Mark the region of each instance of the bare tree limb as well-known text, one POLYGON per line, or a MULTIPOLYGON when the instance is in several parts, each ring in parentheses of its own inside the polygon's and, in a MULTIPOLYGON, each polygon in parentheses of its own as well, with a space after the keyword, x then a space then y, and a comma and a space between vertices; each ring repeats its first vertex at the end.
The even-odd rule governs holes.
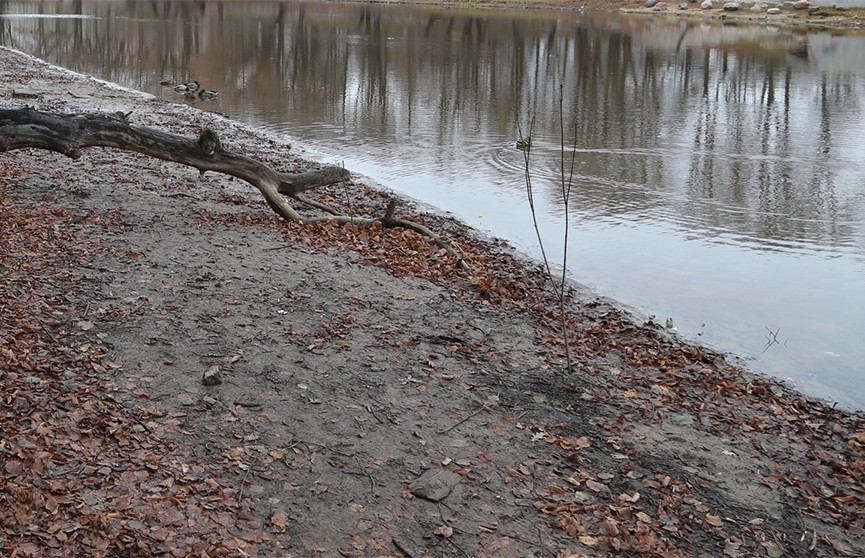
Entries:
POLYGON ((326 166, 318 170, 301 173, 282 173, 254 159, 224 149, 216 133, 206 128, 195 141, 182 136, 130 124, 127 120, 129 114, 57 115, 26 109, 0 109, 0 152, 29 148, 45 149, 76 159, 81 157, 83 149, 89 147, 107 147, 137 152, 160 159, 187 165, 198 169, 202 174, 207 171, 219 172, 242 179, 258 189, 272 209, 286 220, 311 223, 335 218, 338 222, 370 225, 378 220, 385 226, 408 228, 432 239, 454 257, 459 268, 467 270, 468 266, 459 253, 446 241, 422 225, 405 220, 392 218, 397 203, 392 200, 381 219, 361 218, 344 215, 327 205, 307 199, 303 193, 316 187, 348 180, 351 174, 342 167, 326 166), (304 218, 290 205, 286 195, 330 214, 324 217, 304 218))
POLYGON ((80 158, 82 148, 97 146, 130 150, 154 157, 195 167, 201 172, 213 171, 237 177, 257 187, 273 210, 287 220, 301 220, 301 217, 281 194, 292 196, 320 185, 348 179, 350 175, 347 170, 337 167, 326 167, 319 171, 297 174, 281 173, 251 158, 228 151, 223 148, 216 133, 211 130, 204 130, 196 141, 156 130, 131 125, 122 118, 99 115, 54 115, 28 109, 0 110, 0 152, 24 148, 38 148, 53 151, 75 159, 80 158))

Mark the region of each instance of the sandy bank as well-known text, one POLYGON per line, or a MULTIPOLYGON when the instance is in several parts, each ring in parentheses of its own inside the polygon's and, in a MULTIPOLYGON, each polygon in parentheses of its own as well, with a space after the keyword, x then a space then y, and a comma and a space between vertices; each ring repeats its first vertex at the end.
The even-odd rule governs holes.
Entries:
MULTIPOLYGON (((285 224, 273 215, 251 187, 236 180, 125 152, 91 149, 78 162, 38 150, 3 153, 0 165, 0 376, 2 383, 0 462, 0 548, 18 556, 571 556, 860 556, 865 554, 865 421, 729 365, 720 355, 669 337, 655 324, 641 324, 606 301, 574 299, 568 302, 575 370, 565 372, 553 305, 536 269, 461 225, 401 204, 402 211, 453 238, 472 262, 472 275, 458 273, 448 258, 417 237, 399 231, 285 224), (201 375, 217 366, 223 383, 205 387, 201 375)), ((315 165, 292 157, 290 149, 221 116, 115 89, 5 49, 0 50, 0 107, 71 113, 131 111, 130 122, 192 137, 206 127, 217 131, 225 145, 286 171, 315 165), (12 90, 27 87, 36 97, 14 98, 12 90)), ((388 198, 357 180, 317 194, 376 215, 388 198)))

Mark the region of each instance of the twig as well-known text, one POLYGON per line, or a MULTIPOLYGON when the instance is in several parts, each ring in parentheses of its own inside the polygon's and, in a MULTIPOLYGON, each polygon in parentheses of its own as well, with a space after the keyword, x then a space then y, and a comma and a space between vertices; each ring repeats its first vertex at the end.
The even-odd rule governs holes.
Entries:
POLYGON ((370 492, 374 497, 374 492, 375 482, 371 474, 367 472, 359 462, 358 459, 358 466, 360 467, 360 471, 354 471, 342 469, 339 469, 342 473, 355 476, 365 476, 369 480, 370 488, 370 492))
POLYGON ((780 331, 780 326, 773 332, 770 328, 766 327, 768 333, 766 337, 767 341, 763 349, 764 354, 772 345, 781 343, 778 340, 778 335, 780 331))
POLYGON ((353 217, 354 214, 354 210, 352 206, 351 199, 349 195, 348 185, 343 181, 343 191, 345 198, 346 205, 348 209, 348 214, 353 217))
POLYGON ((243 492, 245 483, 252 468, 251 466, 247 466, 245 473, 241 482, 241 485, 238 497, 238 503, 242 502, 243 496, 243 492))
MULTIPOLYGON (((527 198, 538 243, 543 263, 553 294, 558 302, 561 333, 564 347, 567 371, 571 372, 573 368, 573 362, 567 325, 566 298, 566 288, 569 234, 569 202, 574 176, 576 156, 576 132, 574 138, 574 143, 571 149, 569 166, 566 166, 565 151, 565 139, 563 107, 564 102, 563 86, 560 86, 560 157, 561 173, 560 182, 564 223, 561 277, 557 280, 549 260, 539 225, 534 199, 534 190, 532 184, 530 168, 530 149, 523 149, 524 163, 524 180, 526 187, 527 198)), ((520 142, 531 142, 531 135, 534 125, 534 116, 530 123, 529 134, 528 138, 524 138, 522 128, 519 128, 520 142)))
POLYGON ((444 434, 450 431, 469 420, 475 416, 486 410, 487 411, 491 410, 488 406, 484 405, 479 409, 473 412, 446 429, 435 432, 438 434, 444 434))
POLYGON ((399 551, 404 554, 408 558, 414 558, 414 554, 407 548, 405 544, 398 540, 397 538, 393 537, 392 542, 397 549, 399 551))
POLYGON ((57 340, 55 336, 48 330, 46 326, 42 320, 37 320, 40 325, 41 329, 46 333, 52 342, 52 343, 56 344, 57 340))
POLYGON ((384 424, 384 421, 377 415, 375 411, 372 407, 371 405, 366 405, 366 408, 372 415, 380 424, 384 424))
POLYGON ((460 547, 453 541, 449 538, 447 538, 443 539, 452 546, 464 556, 468 558, 468 554, 460 547))
MULTIPOLYGON (((379 218, 363 218, 344 215, 330 214, 332 215, 300 219, 303 223, 307 224, 331 221, 332 220, 339 224, 353 224, 361 226, 370 226, 377 222, 389 228, 403 228, 412 230, 430 239, 452 256, 455 260, 456 267, 465 271, 470 271, 470 267, 463 257, 447 240, 431 231, 430 229, 418 223, 399 218, 390 220, 386 224, 379 218)), ((316 207, 321 206, 320 209, 324 210, 324 204, 319 204, 315 202, 316 207)))

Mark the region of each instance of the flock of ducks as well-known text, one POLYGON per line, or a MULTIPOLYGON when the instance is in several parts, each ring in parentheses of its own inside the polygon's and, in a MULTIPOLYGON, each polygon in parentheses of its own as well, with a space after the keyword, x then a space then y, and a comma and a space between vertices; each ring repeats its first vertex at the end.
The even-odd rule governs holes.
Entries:
POLYGON ((194 80, 186 83, 177 84, 173 79, 162 80, 161 85, 168 87, 173 87, 173 90, 178 93, 183 93, 187 99, 198 99, 206 101, 216 99, 219 93, 214 90, 205 89, 200 86, 199 82, 194 80))

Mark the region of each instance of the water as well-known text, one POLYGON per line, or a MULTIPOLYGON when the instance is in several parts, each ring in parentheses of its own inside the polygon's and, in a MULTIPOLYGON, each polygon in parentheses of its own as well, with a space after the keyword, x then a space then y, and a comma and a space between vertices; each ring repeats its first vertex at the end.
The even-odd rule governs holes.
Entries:
POLYGON ((538 251, 526 200, 523 153, 514 147, 521 128, 533 138, 530 167, 548 254, 561 254, 564 210, 560 188, 560 111, 563 107, 566 143, 575 143, 574 187, 569 201, 570 247, 568 267, 574 279, 659 319, 673 318, 682 334, 746 358, 752 369, 792 381, 806 392, 852 407, 865 408, 865 150, 865 37, 599 14, 500 12, 310 3, 77 2, 0 2, 1 42, 73 70, 186 103, 159 81, 198 79, 205 87, 220 90, 219 101, 197 105, 263 127, 329 162, 340 162, 390 188, 434 204, 536 256, 538 251))

